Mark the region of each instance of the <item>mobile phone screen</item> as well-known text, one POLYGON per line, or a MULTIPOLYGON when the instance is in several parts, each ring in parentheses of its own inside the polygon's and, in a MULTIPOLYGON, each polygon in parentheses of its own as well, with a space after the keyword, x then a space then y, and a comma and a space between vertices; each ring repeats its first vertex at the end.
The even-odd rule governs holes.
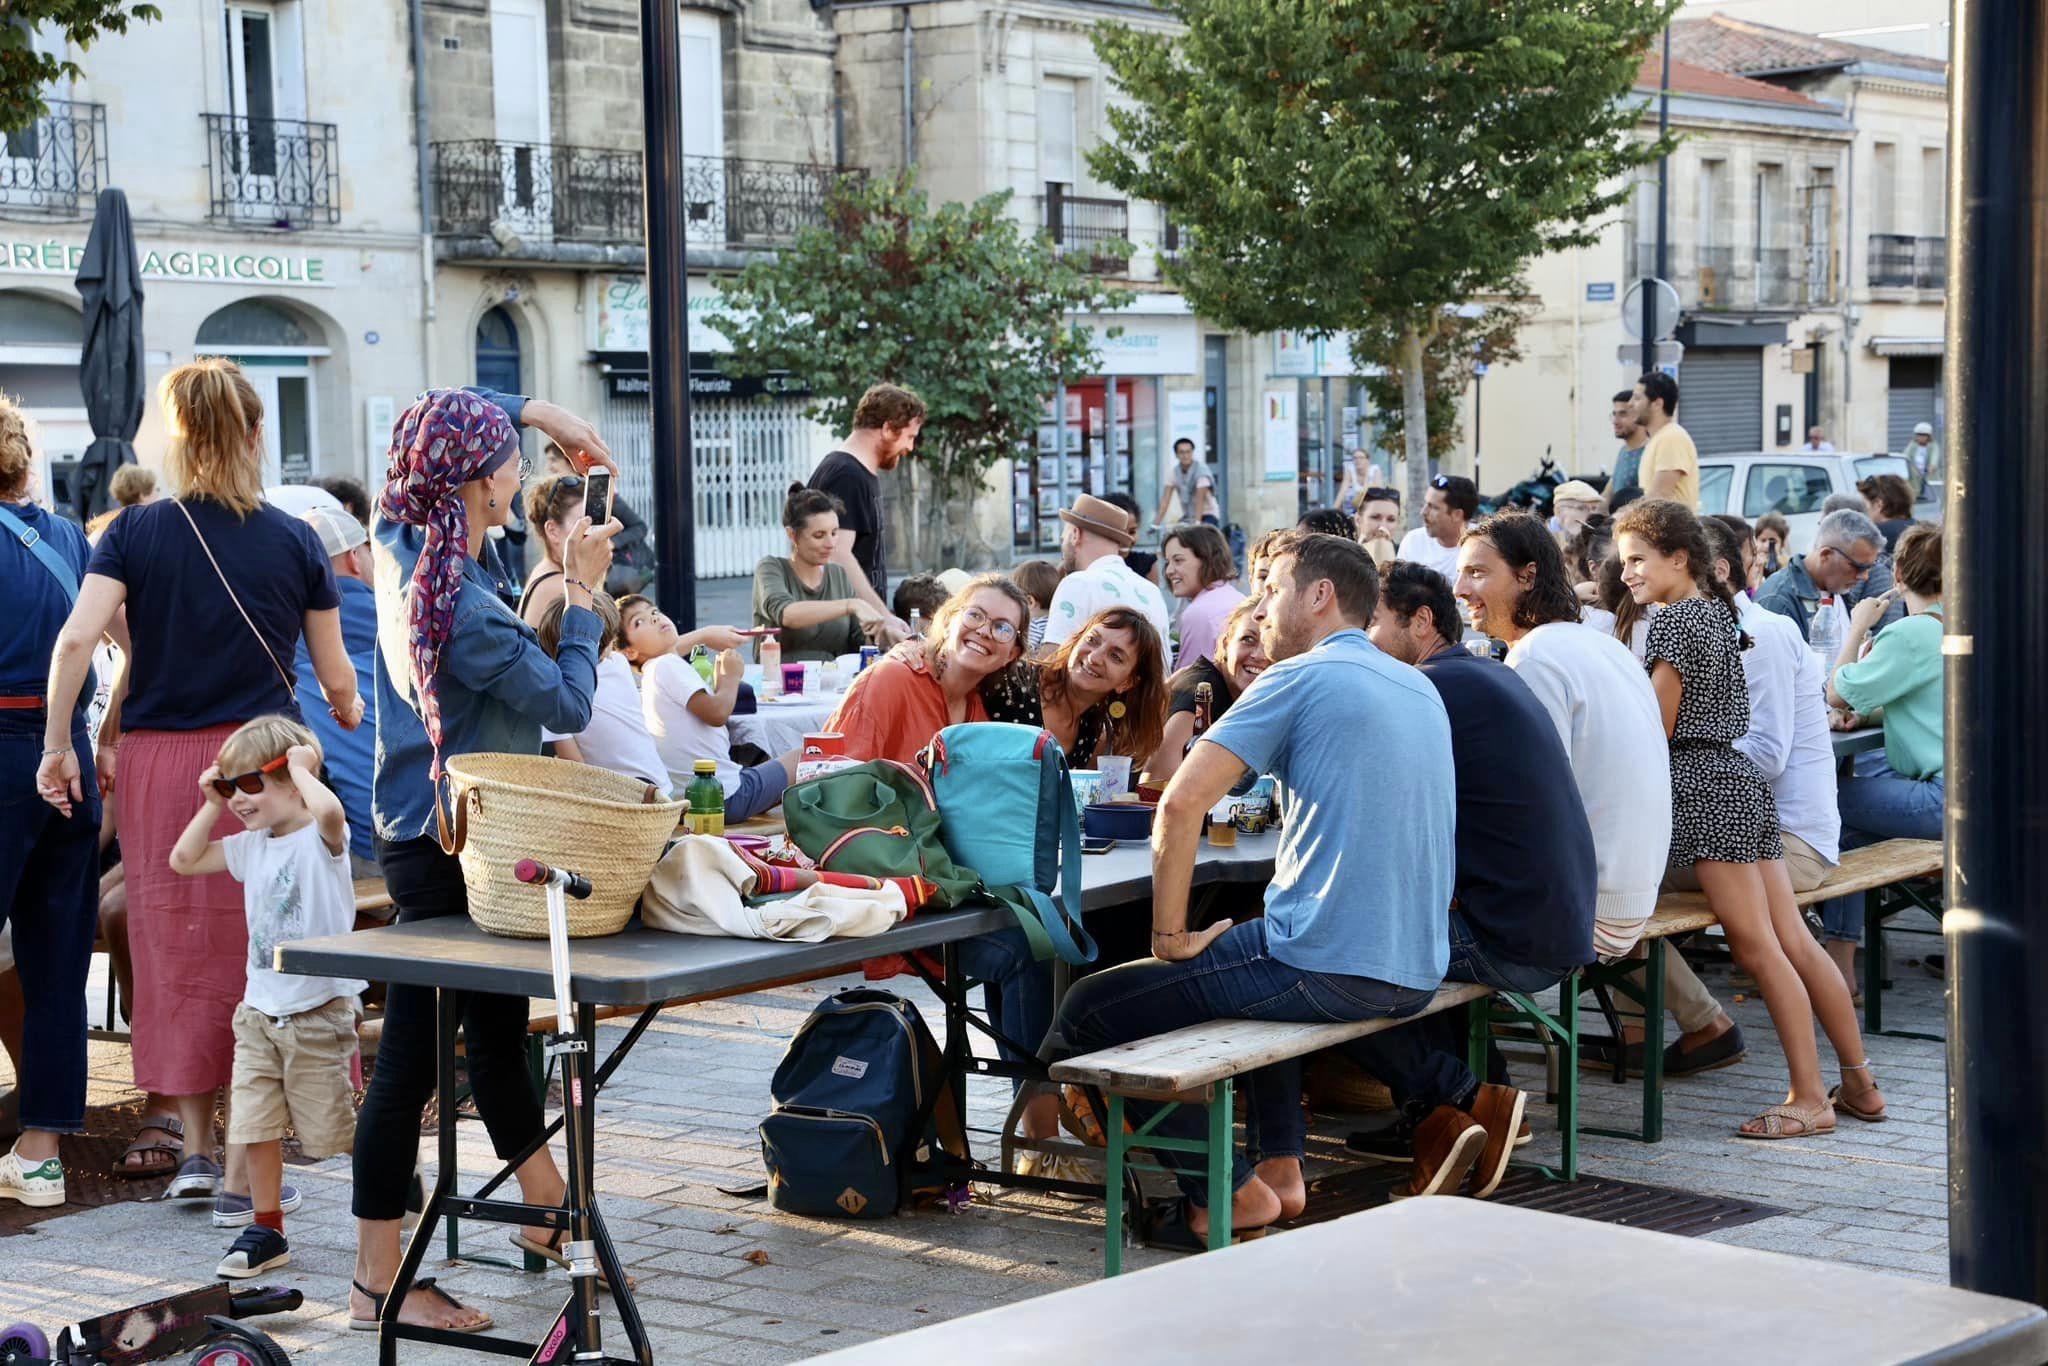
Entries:
POLYGON ((586 475, 586 488, 585 509, 594 526, 600 526, 609 521, 611 517, 613 488, 613 477, 609 470, 599 468, 586 475))

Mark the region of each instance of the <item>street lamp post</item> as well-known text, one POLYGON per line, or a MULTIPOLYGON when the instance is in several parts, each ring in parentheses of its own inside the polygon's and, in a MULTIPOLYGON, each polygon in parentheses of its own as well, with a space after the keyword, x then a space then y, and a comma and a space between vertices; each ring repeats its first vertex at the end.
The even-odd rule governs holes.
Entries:
POLYGON ((2048 169, 2048 66, 2048 0, 1956 0, 1951 67, 1949 220, 1955 237, 1948 268, 1949 479, 1945 507, 1945 707, 1948 860, 1943 928, 1948 946, 1949 1248, 1952 1281, 1963 1288, 2048 1303, 2048 1016, 2039 1003, 2048 972, 2048 841, 2048 730, 2038 723, 2035 682, 2048 642, 2048 596, 2025 554, 2048 516, 2048 392, 2040 384, 2039 359, 2048 345, 2048 169))
MULTIPOLYGON (((1656 222, 1656 279, 1668 279, 1668 153, 1658 159, 1657 217, 1656 222)), ((1654 289, 1646 284, 1641 290, 1642 324, 1642 373, 1648 373, 1655 369, 1656 342, 1654 289)), ((1671 30, 1668 22, 1662 37, 1662 60, 1658 107, 1658 137, 1661 144, 1668 132, 1671 61, 1671 30)))
POLYGON ((680 76, 680 24, 677 0, 642 0, 645 200, 647 231, 646 265, 650 312, 649 361, 657 602, 684 630, 695 627, 693 469, 689 410, 683 152, 680 76))

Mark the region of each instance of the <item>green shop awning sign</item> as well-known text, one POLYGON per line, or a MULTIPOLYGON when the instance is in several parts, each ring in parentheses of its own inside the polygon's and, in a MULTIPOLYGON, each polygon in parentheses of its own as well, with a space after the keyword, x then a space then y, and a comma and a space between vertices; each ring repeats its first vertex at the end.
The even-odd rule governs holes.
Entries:
MULTIPOLYGON (((208 247, 138 245, 141 274, 145 280, 203 283, 250 284, 294 288, 332 288, 326 257, 308 253, 245 249, 231 244, 208 247)), ((75 276, 83 257, 85 244, 0 234, 0 275, 75 276)))

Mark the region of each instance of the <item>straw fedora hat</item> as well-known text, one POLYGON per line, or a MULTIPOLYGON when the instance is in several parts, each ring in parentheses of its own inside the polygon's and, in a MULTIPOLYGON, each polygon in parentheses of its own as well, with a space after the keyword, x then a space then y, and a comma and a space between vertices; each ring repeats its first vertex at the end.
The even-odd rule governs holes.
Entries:
POLYGON ((1065 522, 1083 531, 1099 535, 1126 549, 1134 545, 1136 539, 1129 514, 1114 504, 1087 494, 1079 494, 1071 508, 1060 510, 1059 517, 1065 522))

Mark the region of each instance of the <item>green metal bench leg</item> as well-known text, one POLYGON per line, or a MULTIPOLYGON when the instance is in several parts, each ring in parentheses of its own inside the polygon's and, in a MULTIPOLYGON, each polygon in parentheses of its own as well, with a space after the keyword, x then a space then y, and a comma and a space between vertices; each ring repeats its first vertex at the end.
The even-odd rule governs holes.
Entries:
POLYGON ((1576 1181, 1578 1173, 1578 1141, 1579 1031, 1578 998, 1581 987, 1580 973, 1575 969, 1563 982, 1560 994, 1560 1015, 1565 1037, 1558 1042, 1564 1056, 1560 1059, 1558 1091, 1556 1106, 1562 1141, 1562 1175, 1567 1182, 1576 1181))
POLYGON ((1647 958, 1644 1009, 1643 1112, 1642 1142, 1660 1143, 1662 1135, 1662 1094, 1664 1043, 1666 944, 1662 938, 1650 941, 1647 958))
POLYGON ((1115 1277, 1121 1274, 1124 1231, 1125 1197, 1124 1169, 1127 1143, 1124 1122, 1124 1097, 1111 1092, 1107 1098, 1107 1127, 1108 1141, 1105 1177, 1106 1226, 1105 1231, 1105 1277, 1115 1277))
POLYGON ((1230 1247, 1232 1239, 1233 1190, 1231 1181, 1234 1151, 1234 1112, 1233 1079, 1226 1078, 1213 1085, 1208 1105, 1207 1168, 1208 1212, 1209 1216, 1208 1249, 1213 1250, 1230 1247))
POLYGON ((1891 912, 1882 903, 1882 890, 1865 893, 1865 932, 1863 973, 1864 985, 1864 1028, 1866 1036, 1882 1033, 1882 1005, 1885 959, 1884 938, 1885 920, 1891 912))

